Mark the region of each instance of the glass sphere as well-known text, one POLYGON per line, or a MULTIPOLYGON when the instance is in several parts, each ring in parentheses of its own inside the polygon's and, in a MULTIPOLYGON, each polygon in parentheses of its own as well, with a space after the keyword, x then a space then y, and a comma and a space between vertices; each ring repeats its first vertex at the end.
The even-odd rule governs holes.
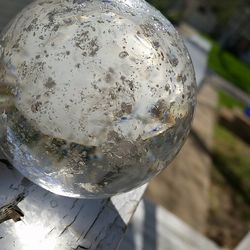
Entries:
POLYGON ((196 86, 193 67, 186 49, 176 30, 163 15, 143 0, 52 0, 38 0, 26 7, 11 23, 2 34, 0 40, 1 59, 0 68, 0 148, 12 164, 26 177, 35 183, 50 191, 64 196, 90 198, 102 198, 128 191, 145 183, 162 170, 172 161, 182 146, 189 132, 196 102, 196 86))

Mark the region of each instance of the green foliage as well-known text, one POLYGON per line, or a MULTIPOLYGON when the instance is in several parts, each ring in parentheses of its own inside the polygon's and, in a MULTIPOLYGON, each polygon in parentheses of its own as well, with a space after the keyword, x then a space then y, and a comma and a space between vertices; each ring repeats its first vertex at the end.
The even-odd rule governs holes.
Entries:
POLYGON ((244 109, 245 107, 245 105, 233 97, 229 95, 224 92, 220 91, 219 94, 219 105, 220 107, 224 106, 222 107, 232 108, 237 107, 241 109, 244 109))
POLYGON ((159 10, 164 14, 167 14, 167 10, 168 11, 170 6, 174 3, 176 2, 173 0, 147 0, 147 2, 148 2, 153 5, 153 6, 159 10))
POLYGON ((215 42, 213 42, 213 46, 211 51, 209 55, 208 63, 210 68, 214 70, 217 73, 229 81, 233 83, 238 87, 249 94, 250 94, 250 67, 228 52, 224 51, 221 50, 219 45, 215 42))
POLYGON ((213 157, 214 163, 217 168, 224 176, 228 181, 233 188, 239 191, 245 200, 250 203, 250 147, 242 142, 235 136, 223 127, 218 125, 217 125, 215 129, 215 137, 214 135, 215 142, 215 146, 214 153, 213 157))
MULTIPOLYGON (((225 25, 227 24, 230 19, 231 18, 239 13, 239 11, 243 9, 248 5, 249 5, 249 0, 219 0, 221 1, 215 0, 208 0, 207 3, 208 4, 214 9, 220 26, 225 25)), ((182 2, 182 3, 187 5, 186 1, 182 0, 147 0, 147 1, 161 11, 162 11, 163 14, 167 15, 170 8, 178 2, 178 3, 182 2)))
POLYGON ((161 12, 164 15, 172 22, 174 23, 178 23, 181 19, 183 12, 182 10, 177 8, 177 9, 172 7, 179 5, 184 1, 182 0, 147 0, 147 2, 148 2, 161 12))
POLYGON ((216 9, 216 14, 218 21, 219 25, 224 26, 222 25, 227 25, 228 22, 233 16, 237 15, 240 10, 244 9, 245 6, 249 5, 249 0, 219 0, 221 1, 215 0, 208 0, 208 3, 216 9))

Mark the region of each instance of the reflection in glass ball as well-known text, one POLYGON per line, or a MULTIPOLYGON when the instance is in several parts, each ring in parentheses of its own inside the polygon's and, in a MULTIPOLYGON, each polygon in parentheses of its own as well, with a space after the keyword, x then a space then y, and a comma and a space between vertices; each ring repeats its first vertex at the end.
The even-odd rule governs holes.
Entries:
POLYGON ((166 167, 179 151, 189 133, 196 100, 196 84, 191 60, 181 39, 171 24, 158 11, 142 0, 53 0, 38 0, 27 7, 15 18, 2 34, 0 44, 1 53, 0 76, 0 148, 16 168, 25 176, 37 184, 57 194, 74 197, 102 198, 130 190, 143 184, 166 167))

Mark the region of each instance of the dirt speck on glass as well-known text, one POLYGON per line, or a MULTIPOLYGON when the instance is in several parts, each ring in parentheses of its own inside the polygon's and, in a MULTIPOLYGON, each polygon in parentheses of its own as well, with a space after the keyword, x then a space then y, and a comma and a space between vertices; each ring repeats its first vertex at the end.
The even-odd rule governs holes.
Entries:
POLYGON ((106 1, 94 0, 54 1, 39 0, 32 3, 18 15, 1 35, 0 42, 0 148, 5 155, 22 174, 37 184, 57 194, 74 197, 102 198, 128 191, 145 183, 168 165, 180 150, 189 132, 196 102, 196 86, 193 67, 185 47, 177 32, 167 19, 143 0, 112 0, 106 1))

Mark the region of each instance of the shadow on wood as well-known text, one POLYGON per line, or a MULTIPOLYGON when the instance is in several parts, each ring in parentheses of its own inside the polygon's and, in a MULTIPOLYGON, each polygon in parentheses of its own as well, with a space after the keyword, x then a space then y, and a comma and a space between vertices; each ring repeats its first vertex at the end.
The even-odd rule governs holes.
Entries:
POLYGON ((137 213, 139 216, 139 218, 135 217, 133 221, 134 222, 129 225, 126 235, 120 245, 119 250, 136 250, 140 249, 147 250, 158 250, 157 241, 158 236, 157 229, 156 207, 157 206, 153 204, 144 200, 143 199, 141 206, 143 209, 137 213))

